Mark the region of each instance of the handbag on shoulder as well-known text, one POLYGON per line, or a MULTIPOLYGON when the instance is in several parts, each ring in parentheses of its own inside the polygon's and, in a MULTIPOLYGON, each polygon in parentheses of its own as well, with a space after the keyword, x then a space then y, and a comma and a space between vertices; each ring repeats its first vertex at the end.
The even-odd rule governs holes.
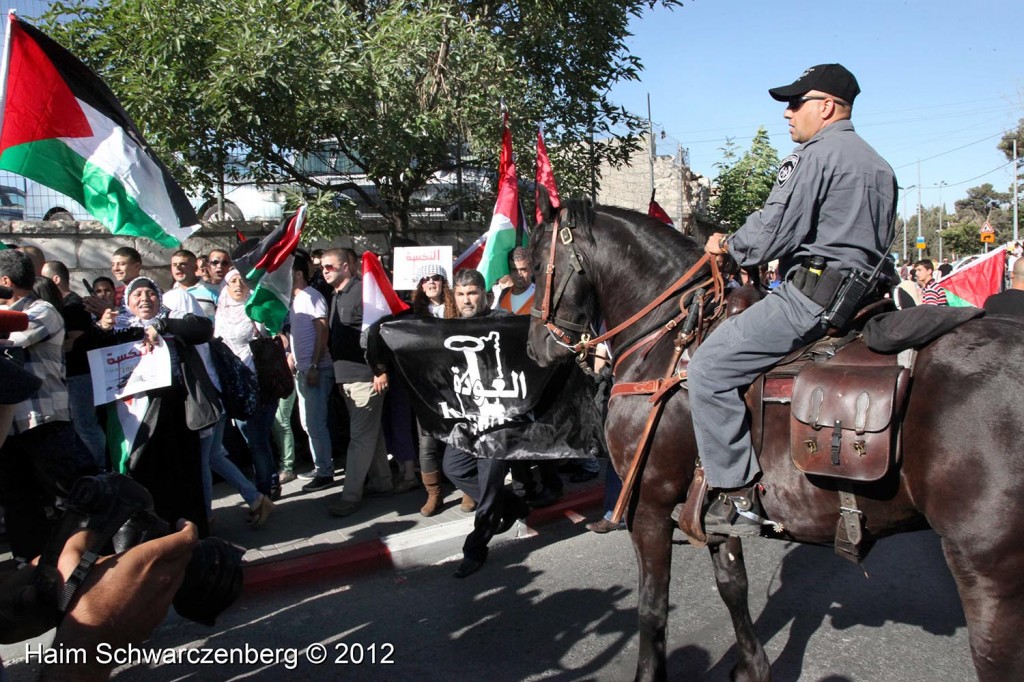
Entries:
POLYGON ((289 368, 283 346, 277 337, 258 336, 249 342, 261 395, 261 402, 268 403, 289 397, 294 390, 294 380, 293 375, 289 368))
POLYGON ((231 350, 220 337, 211 339, 208 343, 214 366, 217 372, 221 387, 221 401, 229 418, 245 421, 255 414, 260 404, 260 389, 256 374, 245 365, 231 350))

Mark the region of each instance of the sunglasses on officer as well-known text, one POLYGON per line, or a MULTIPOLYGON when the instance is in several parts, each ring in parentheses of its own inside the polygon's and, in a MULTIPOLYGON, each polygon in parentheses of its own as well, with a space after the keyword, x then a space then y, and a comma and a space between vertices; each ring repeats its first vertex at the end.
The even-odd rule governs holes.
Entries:
POLYGON ((799 109, 806 101, 821 100, 831 100, 837 104, 844 106, 849 106, 845 101, 831 96, 808 96, 798 96, 790 98, 787 103, 787 109, 795 111, 799 109))

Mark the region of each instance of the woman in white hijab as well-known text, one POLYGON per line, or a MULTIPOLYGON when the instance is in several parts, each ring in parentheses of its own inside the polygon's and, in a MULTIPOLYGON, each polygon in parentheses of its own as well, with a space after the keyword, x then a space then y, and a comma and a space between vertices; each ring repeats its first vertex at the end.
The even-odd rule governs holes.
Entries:
MULTIPOLYGON (((220 337, 236 356, 252 370, 256 372, 249 343, 253 339, 266 334, 265 328, 248 317, 245 311, 245 304, 251 291, 245 280, 235 268, 226 274, 219 297, 215 319, 215 336, 220 337)), ((277 400, 260 405, 256 413, 246 421, 234 421, 250 449, 255 473, 255 485, 266 505, 272 508, 271 496, 273 492, 276 469, 270 444, 272 426, 277 407, 277 400)))

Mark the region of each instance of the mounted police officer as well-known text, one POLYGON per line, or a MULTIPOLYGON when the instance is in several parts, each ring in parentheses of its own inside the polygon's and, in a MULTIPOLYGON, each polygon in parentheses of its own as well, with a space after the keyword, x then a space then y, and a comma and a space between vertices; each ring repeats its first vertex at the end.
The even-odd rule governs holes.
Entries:
POLYGON ((779 258, 782 285, 742 314, 728 319, 696 350, 688 369, 688 383, 694 429, 711 501, 704 518, 707 534, 759 535, 761 522, 751 488, 760 472, 752 447, 747 414, 742 392, 756 377, 791 352, 822 337, 829 326, 824 317, 851 271, 871 272, 884 256, 890 242, 898 187, 891 167, 857 135, 850 120, 853 102, 860 90, 854 75, 840 64, 823 64, 807 69, 793 84, 768 90, 773 99, 787 104, 785 114, 792 139, 800 145, 782 161, 775 184, 763 208, 751 215, 734 234, 713 233, 705 245, 707 254, 729 254, 742 266, 754 266, 779 258))

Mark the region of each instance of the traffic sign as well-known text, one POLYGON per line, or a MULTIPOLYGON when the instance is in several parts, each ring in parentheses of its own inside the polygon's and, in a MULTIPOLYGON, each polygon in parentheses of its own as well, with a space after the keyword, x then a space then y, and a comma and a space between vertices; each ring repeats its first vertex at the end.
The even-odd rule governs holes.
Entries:
POLYGON ((985 232, 983 231, 980 235, 980 241, 983 243, 995 243, 996 239, 996 236, 994 232, 985 232))
POLYGON ((915 247, 920 250, 924 250, 926 247, 925 237, 921 236, 917 236, 915 242, 915 247))
POLYGON ((994 234, 994 230, 988 221, 985 221, 981 229, 981 233, 989 233, 994 234))

